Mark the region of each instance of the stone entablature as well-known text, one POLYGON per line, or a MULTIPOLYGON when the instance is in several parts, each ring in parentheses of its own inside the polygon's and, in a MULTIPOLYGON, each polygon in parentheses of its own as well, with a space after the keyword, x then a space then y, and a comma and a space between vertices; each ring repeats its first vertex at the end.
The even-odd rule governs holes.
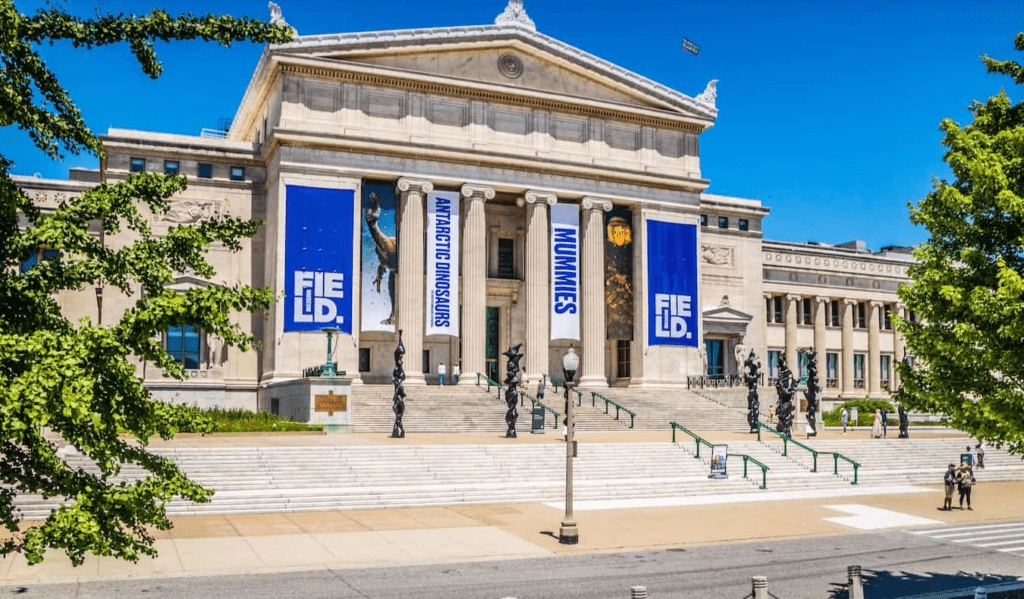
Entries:
POLYGON ((51 212, 57 208, 61 202, 68 201, 77 197, 84 191, 90 188, 94 184, 77 181, 69 181, 46 179, 26 176, 12 175, 12 179, 21 191, 30 198, 37 207, 46 212, 51 212))

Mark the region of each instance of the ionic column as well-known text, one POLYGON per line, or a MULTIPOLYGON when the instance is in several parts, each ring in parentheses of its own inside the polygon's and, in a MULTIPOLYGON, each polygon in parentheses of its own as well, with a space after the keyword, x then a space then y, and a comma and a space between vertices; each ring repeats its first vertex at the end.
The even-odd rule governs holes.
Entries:
MULTIPOLYGON (((895 367, 895 362, 902 361, 906 353, 906 347, 905 338, 894 325, 893 331, 894 341, 894 351, 892 371, 892 391, 894 392, 900 388, 901 381, 897 370, 895 367)), ((898 304, 895 308, 896 312, 901 319, 906 319, 906 307, 898 304)))
POLYGON ((605 375, 605 278, 604 249, 604 212, 611 210, 612 205, 610 201, 586 197, 581 204, 583 210, 581 226, 582 248, 581 274, 582 284, 582 311, 580 320, 582 340, 581 373, 579 386, 595 388, 607 387, 607 379, 605 375))
POLYGON ((815 303, 814 322, 814 349, 817 355, 817 360, 820 382, 823 389, 827 388, 827 354, 826 331, 827 309, 829 298, 820 296, 814 298, 815 303))
POLYGON ((495 197, 494 188, 467 184, 460 189, 464 199, 463 212, 462 275, 463 313, 461 334, 462 340, 462 374, 459 384, 467 385, 476 384, 476 373, 485 373, 486 297, 486 224, 484 202, 495 197))
POLYGON ((842 337, 842 381, 841 398, 851 398, 859 396, 854 386, 854 379, 853 364, 854 360, 853 341, 853 329, 854 311, 858 302, 853 299, 845 298, 843 302, 842 337))
MULTIPOLYGON (((549 309, 549 282, 550 274, 549 251, 550 238, 549 234, 548 207, 558 202, 554 194, 532 190, 525 193, 527 215, 526 246, 526 271, 525 275, 526 299, 526 328, 524 376, 524 383, 535 384, 548 369, 549 353, 550 318, 549 309)), ((562 373, 550 373, 561 379, 562 373)))
POLYGON ((398 277, 398 328, 403 331, 403 342, 407 351, 405 385, 424 385, 425 379, 422 370, 422 356, 424 324, 424 196, 434 188, 430 181, 402 178, 397 182, 400 195, 398 241, 399 262, 398 277))
POLYGON ((785 329, 786 361, 795 378, 799 379, 800 375, 798 368, 797 357, 797 306, 801 296, 793 295, 786 295, 787 307, 785 329))
POLYGON ((872 301, 868 304, 870 308, 869 315, 868 330, 869 334, 868 353, 868 397, 874 398, 878 398, 882 397, 880 371, 880 349, 879 345, 880 329, 880 324, 879 322, 881 303, 876 301, 872 301))

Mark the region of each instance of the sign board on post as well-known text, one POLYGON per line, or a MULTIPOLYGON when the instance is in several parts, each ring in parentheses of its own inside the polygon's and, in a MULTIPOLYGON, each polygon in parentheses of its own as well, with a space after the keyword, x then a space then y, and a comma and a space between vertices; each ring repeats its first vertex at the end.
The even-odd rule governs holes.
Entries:
POLYGON ((535 434, 544 434, 544 421, 545 419, 543 407, 538 405, 533 408, 532 415, 532 425, 531 432, 535 434))
POLYGON ((724 444, 722 445, 712 445, 712 456, 710 468, 711 472, 709 478, 727 478, 727 470, 728 446, 724 444))

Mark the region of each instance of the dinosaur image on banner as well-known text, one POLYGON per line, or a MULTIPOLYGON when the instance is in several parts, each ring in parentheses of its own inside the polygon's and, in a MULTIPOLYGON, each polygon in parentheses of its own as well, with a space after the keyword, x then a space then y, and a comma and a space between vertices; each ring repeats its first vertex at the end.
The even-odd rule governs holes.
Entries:
POLYGON ((364 181, 362 186, 361 285, 361 331, 395 332, 395 304, 398 270, 398 255, 396 225, 396 207, 395 184, 390 182, 364 181))

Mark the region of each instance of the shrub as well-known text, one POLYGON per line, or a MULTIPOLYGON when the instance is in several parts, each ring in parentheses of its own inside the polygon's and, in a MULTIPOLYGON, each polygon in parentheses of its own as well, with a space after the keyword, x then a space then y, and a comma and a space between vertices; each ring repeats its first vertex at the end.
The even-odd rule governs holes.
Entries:
MULTIPOLYGON (((237 408, 231 409, 214 408, 203 410, 191 408, 212 421, 214 426, 212 432, 267 432, 323 430, 321 425, 309 425, 282 419, 278 416, 267 412, 253 412, 237 408)), ((179 432, 199 432, 194 430, 183 430, 179 432)))

